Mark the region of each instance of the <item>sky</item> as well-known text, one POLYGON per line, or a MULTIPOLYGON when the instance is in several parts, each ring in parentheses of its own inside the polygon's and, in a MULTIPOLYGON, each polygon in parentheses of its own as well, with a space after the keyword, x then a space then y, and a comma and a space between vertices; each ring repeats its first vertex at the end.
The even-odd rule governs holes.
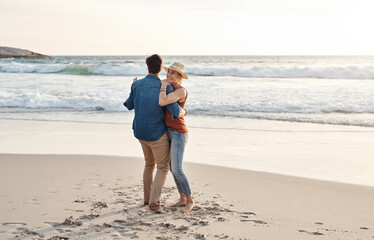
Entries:
POLYGON ((0 46, 16 47, 50 55, 144 55, 156 53, 163 55, 374 55, 374 32, 371 27, 374 20, 374 1, 370 0, 213 0, 190 0, 186 1, 168 0, 0 0, 0 46))

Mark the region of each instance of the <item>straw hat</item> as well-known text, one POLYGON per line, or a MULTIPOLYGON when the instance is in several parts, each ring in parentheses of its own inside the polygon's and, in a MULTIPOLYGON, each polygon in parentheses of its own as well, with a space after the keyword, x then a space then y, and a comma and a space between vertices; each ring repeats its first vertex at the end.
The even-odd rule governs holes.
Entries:
POLYGON ((169 69, 176 71, 181 74, 183 79, 188 79, 187 75, 184 73, 184 69, 185 69, 184 65, 178 62, 174 62, 169 68, 166 67, 162 67, 164 68, 166 72, 168 72, 168 68, 169 69))

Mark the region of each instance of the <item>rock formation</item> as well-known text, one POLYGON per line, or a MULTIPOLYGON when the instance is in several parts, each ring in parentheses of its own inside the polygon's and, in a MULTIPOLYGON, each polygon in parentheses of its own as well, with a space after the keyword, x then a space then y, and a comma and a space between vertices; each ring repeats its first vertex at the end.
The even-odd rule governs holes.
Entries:
POLYGON ((3 58, 16 58, 35 59, 52 59, 52 57, 45 55, 22 49, 7 47, 0 47, 0 59, 3 58))

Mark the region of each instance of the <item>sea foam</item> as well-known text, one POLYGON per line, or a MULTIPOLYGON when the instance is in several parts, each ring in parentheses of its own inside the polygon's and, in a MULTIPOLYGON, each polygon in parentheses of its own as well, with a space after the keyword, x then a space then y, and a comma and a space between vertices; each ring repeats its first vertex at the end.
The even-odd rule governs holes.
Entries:
MULTIPOLYGON (((204 67, 198 66, 189 66, 185 68, 188 75, 203 76, 228 76, 252 78, 310 78, 333 79, 374 79, 374 66, 328 66, 324 67, 310 66, 291 66, 287 67, 283 66, 266 66, 247 65, 239 67, 233 67, 211 66, 204 67)), ((0 72, 11 73, 56 73, 76 75, 95 75, 118 76, 142 75, 147 74, 147 69, 144 64, 140 65, 136 64, 110 65, 75 64, 38 64, 10 62, 2 62, 0 65, 0 72)))

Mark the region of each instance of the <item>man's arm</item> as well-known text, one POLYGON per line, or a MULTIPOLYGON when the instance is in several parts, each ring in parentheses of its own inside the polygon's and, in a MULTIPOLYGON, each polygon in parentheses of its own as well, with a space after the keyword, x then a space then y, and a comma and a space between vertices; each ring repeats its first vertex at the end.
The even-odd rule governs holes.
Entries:
POLYGON ((134 105, 133 94, 134 82, 131 87, 131 91, 128 98, 127 99, 123 104, 128 110, 130 110, 134 109, 134 105))
MULTIPOLYGON (((175 102, 167 105, 166 106, 171 114, 173 120, 177 119, 180 115, 184 115, 182 109, 177 102, 175 102), (181 113, 182 111, 182 114, 181 113)), ((168 94, 173 91, 172 87, 169 85, 168 84, 166 93, 168 94)))

